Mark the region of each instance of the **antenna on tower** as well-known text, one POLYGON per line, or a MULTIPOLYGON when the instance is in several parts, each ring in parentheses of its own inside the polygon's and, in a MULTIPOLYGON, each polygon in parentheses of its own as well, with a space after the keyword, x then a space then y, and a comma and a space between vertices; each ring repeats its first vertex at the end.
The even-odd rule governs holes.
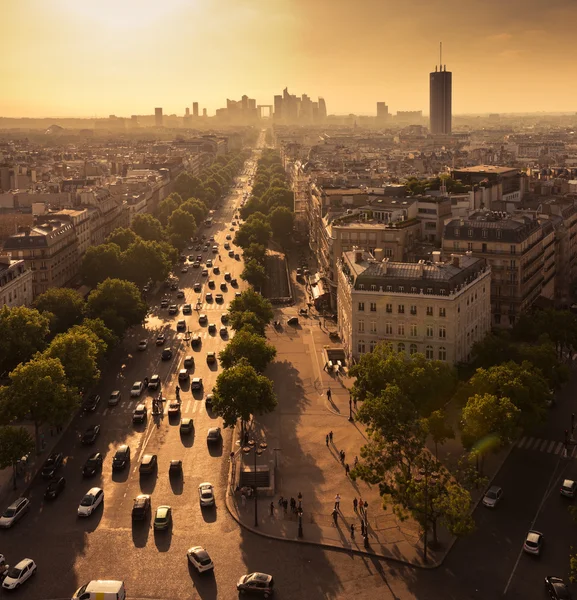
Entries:
POLYGON ((440 58, 439 69, 442 70, 442 42, 440 42, 440 58))

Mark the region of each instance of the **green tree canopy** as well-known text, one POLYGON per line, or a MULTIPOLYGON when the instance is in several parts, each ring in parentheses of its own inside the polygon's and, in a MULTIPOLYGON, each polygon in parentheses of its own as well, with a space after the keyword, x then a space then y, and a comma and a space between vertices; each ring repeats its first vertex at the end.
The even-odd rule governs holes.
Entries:
POLYGON ((157 214, 159 220, 161 224, 166 225, 170 216, 173 212, 179 208, 183 201, 179 194, 172 193, 168 197, 161 201, 158 207, 157 214))
POLYGON ((256 213, 251 215, 250 219, 243 223, 238 230, 235 236, 234 243, 243 248, 247 247, 254 243, 257 244, 267 246, 271 236, 271 228, 267 221, 254 217, 261 213, 256 213))
POLYGON ((106 243, 116 244, 122 252, 126 250, 129 246, 137 240, 137 235, 132 229, 124 228, 116 228, 106 239, 106 243))
POLYGON ((80 274, 84 282, 89 286, 94 287, 99 283, 110 277, 118 277, 122 269, 122 259, 120 247, 115 244, 103 244, 96 246, 90 246, 85 253, 83 257, 80 269, 80 274))
POLYGON ((435 458, 438 458, 438 444, 444 444, 449 439, 453 439, 455 436, 453 429, 447 421, 447 414, 442 410, 434 410, 426 420, 428 431, 432 438, 435 445, 435 458))
POLYGON ((285 243, 290 240, 293 234, 294 222, 294 213, 284 206, 278 206, 272 210, 272 211, 269 215, 269 220, 273 237, 283 243, 285 243))
POLYGON ((254 312, 248 311, 243 311, 241 312, 234 312, 230 314, 231 328, 236 331, 246 330, 261 336, 265 336, 265 325, 254 312))
POLYGON ((3 306, 0 310, 0 372, 9 371, 19 364, 27 361, 38 351, 43 350, 46 346, 50 323, 50 316, 45 313, 41 314, 38 310, 21 306, 10 308, 3 306))
POLYGON ((195 196, 197 190, 200 184, 200 180, 187 172, 184 172, 179 174, 174 183, 174 191, 182 198, 189 198, 195 196))
POLYGON ((135 215, 132 222, 132 230, 141 238, 146 241, 162 241, 165 237, 162 225, 160 221, 152 215, 148 213, 144 213, 135 215))
POLYGON ((194 216, 190 213, 179 208, 172 213, 168 220, 168 229, 169 233, 180 238, 185 241, 188 241, 196 233, 197 225, 194 216))
POLYGON ((193 215, 197 225, 203 223, 208 213, 208 210, 205 204, 200 200, 194 198, 190 198, 180 206, 180 209, 189 213, 193 215))
POLYGON ((262 373, 268 365, 276 356, 276 348, 267 342, 262 336, 247 330, 240 329, 220 353, 219 357, 221 364, 224 368, 229 368, 237 364, 240 360, 245 359, 257 372, 262 373))
POLYGON ((131 245, 123 255, 123 273, 125 278, 140 286, 151 280, 156 282, 165 280, 171 269, 171 261, 167 258, 163 248, 158 242, 150 241, 145 241, 141 239, 131 245))
POLYGON ((50 313, 50 330, 52 334, 62 333, 74 325, 80 323, 83 317, 85 301, 82 297, 76 290, 69 288, 49 288, 47 291, 39 295, 33 303, 33 307, 42 313, 50 313))
POLYGON ((242 292, 240 296, 233 299, 229 306, 229 311, 231 318, 234 318, 234 313, 239 313, 250 312, 256 315, 259 320, 266 326, 272 321, 274 315, 271 303, 261 295, 249 289, 242 292))
POLYGON ((254 260, 260 265, 264 265, 267 251, 266 247, 262 245, 253 243, 243 250, 243 256, 245 263, 249 262, 250 260, 254 260))
POLYGON ((35 446, 34 441, 28 430, 23 427, 4 426, 0 426, 0 469, 13 468, 13 489, 16 489, 16 467, 19 460, 33 451, 35 446))
POLYGON ((251 285, 258 288, 263 286, 266 279, 266 275, 265 268, 261 265, 257 263, 255 259, 250 260, 245 262, 245 266, 240 276, 243 280, 247 281, 251 285))
POLYGON ((78 329, 83 331, 85 329, 92 332, 106 347, 99 346, 100 350, 98 351, 110 352, 120 342, 119 338, 111 329, 107 327, 102 319, 96 318, 93 319, 89 318, 85 318, 80 325, 71 328, 71 331, 78 329))

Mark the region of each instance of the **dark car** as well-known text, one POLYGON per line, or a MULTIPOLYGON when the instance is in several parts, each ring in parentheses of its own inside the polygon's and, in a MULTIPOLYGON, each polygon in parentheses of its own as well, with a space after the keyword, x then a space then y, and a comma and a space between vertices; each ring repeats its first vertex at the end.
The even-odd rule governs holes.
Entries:
POLYGON ((169 470, 169 475, 178 476, 182 475, 182 460, 178 459, 174 459, 170 461, 169 470))
POLYGON ((140 464, 139 471, 142 474, 146 474, 154 472, 157 466, 157 454, 145 454, 142 459, 140 464))
POLYGON ((248 592, 260 595, 265 598, 269 597, 273 594, 274 588, 274 581, 272 576, 262 573, 251 573, 240 578, 237 583, 237 590, 242 593, 244 592, 248 592))
POLYGON ((100 396, 97 394, 92 394, 86 399, 84 403, 83 408, 85 412, 94 412, 96 409, 100 401, 100 396))
POLYGON ((235 287, 239 284, 238 283, 236 278, 232 278, 230 282, 231 286, 235 287))
POLYGON ((43 467, 41 473, 43 478, 51 479, 55 474, 58 468, 62 465, 63 461, 63 453, 51 453, 43 467))
POLYGON ((151 500, 150 495, 142 494, 137 496, 134 500, 132 511, 132 520, 135 521, 145 520, 151 510, 151 500))
POLYGON ((96 424, 96 425, 91 426, 87 429, 82 437, 82 443, 86 445, 90 445, 94 443, 99 435, 100 429, 100 425, 96 424))
POLYGON ((213 427, 215 428, 210 428, 208 429, 207 438, 207 443, 210 444, 219 444, 222 442, 222 438, 221 431, 219 427, 213 427))
POLYGON ((113 458, 112 465, 113 470, 120 470, 125 468, 130 461, 130 456, 131 454, 129 445, 121 445, 117 450, 113 458))
POLYGON ((103 454, 98 452, 91 455, 87 460, 83 467, 82 472, 83 477, 90 477, 94 475, 102 470, 103 458, 103 454))
POLYGON ((287 320, 287 324, 293 326, 297 326, 299 323, 298 317, 291 317, 287 320))
POLYGON ((200 345, 201 341, 201 339, 199 335, 198 334, 194 334, 191 339, 191 346, 196 346, 200 345))
POLYGON ((164 361, 170 360, 172 358, 173 354, 171 348, 164 348, 161 355, 161 359, 164 361))
POLYGON ((560 578, 552 576, 547 576, 545 579, 545 587, 551 600, 571 600, 572 598, 571 594, 566 584, 560 578))
POLYGON ((56 498, 63 490, 66 482, 64 477, 60 476, 52 480, 48 485, 44 494, 45 499, 51 500, 56 498))

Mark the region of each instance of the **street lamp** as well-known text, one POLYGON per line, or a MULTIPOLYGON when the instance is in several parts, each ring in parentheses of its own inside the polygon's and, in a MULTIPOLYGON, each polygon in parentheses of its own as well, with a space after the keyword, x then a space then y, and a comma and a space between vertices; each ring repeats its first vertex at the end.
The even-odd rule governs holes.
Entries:
POLYGON ((428 496, 429 476, 434 484, 439 480, 439 473, 435 472, 431 472, 426 468, 419 469, 419 474, 421 477, 416 477, 414 481, 419 482, 423 481, 422 477, 424 477, 424 548, 423 557, 424 562, 427 562, 428 538, 428 523, 427 519, 428 513, 428 504, 429 500, 428 496))
POLYGON ((303 534, 302 517, 303 511, 302 507, 299 507, 297 513, 298 511, 298 538, 303 538, 303 534))
POLYGON ((243 452, 247 457, 252 450, 254 457, 253 486, 254 501, 255 523, 255 527, 258 527, 258 515, 257 492, 257 456, 260 456, 267 447, 267 442, 262 442, 257 445, 255 440, 248 440, 247 445, 243 448, 243 452))
POLYGON ((349 392, 349 421, 352 422, 354 421, 352 410, 353 401, 352 398, 352 394, 353 393, 349 392))

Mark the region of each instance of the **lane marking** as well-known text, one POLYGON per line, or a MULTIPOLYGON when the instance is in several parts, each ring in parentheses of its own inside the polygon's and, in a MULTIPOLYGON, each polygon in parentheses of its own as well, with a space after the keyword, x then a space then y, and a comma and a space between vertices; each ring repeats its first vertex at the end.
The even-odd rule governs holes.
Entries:
POLYGON ((543 452, 547 446, 549 442, 546 440, 545 439, 541 445, 540 450, 542 452, 543 452))
POLYGON ((185 412, 188 413, 190 409, 191 402, 190 399, 187 403, 186 407, 185 412))
POLYGON ((548 453, 551 453, 555 445, 555 441, 551 441, 549 446, 547 450, 548 453))
POLYGON ((525 436, 517 443, 518 448, 523 448, 523 446, 527 440, 527 437, 525 436))
POLYGON ((556 455, 558 455, 561 450, 563 446, 564 445, 560 442, 558 442, 557 446, 554 453, 556 455))

